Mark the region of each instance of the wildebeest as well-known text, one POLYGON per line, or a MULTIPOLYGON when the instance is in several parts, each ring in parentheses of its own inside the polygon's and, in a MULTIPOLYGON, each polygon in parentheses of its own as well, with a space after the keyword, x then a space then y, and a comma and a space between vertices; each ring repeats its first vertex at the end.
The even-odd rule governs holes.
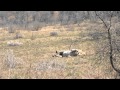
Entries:
POLYGON ((79 55, 79 51, 76 49, 70 49, 72 50, 63 51, 58 52, 57 50, 55 55, 52 56, 55 57, 65 57, 78 56, 79 55))

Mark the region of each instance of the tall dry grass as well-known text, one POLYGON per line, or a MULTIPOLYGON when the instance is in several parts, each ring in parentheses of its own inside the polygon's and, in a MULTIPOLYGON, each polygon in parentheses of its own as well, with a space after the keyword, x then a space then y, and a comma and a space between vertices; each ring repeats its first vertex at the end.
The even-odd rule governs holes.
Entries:
MULTIPOLYGON (((79 25, 63 26, 58 25, 56 26, 49 26, 45 27, 40 30, 36 31, 26 31, 20 30, 20 34, 25 37, 14 39, 14 37, 16 33, 9 33, 5 30, 1 31, 0 36, 0 78, 6 78, 17 79, 15 78, 26 79, 34 78, 36 79, 40 78, 45 79, 47 78, 52 79, 92 79, 114 78, 115 74, 109 63, 109 61, 107 57, 102 60, 99 59, 99 55, 96 53, 101 42, 103 44, 106 38, 95 38, 97 37, 99 33, 96 34, 98 31, 96 27, 95 28, 95 23, 85 22, 87 23, 82 23, 78 26, 79 25), (81 56, 64 58, 52 57, 56 50, 68 50, 70 47, 75 48, 81 50, 86 54, 81 56), (7 42, 11 40, 14 42, 14 41, 18 41, 24 44, 20 45, 22 46, 15 46, 11 47, 7 45, 7 42), (50 36, 50 32, 56 32, 58 33, 57 37, 52 37, 50 36), (73 30, 68 31, 69 27, 72 27, 73 30)), ((103 32, 104 32, 102 25, 101 25, 99 29, 103 32)), ((101 37, 101 33, 100 36, 101 37)))

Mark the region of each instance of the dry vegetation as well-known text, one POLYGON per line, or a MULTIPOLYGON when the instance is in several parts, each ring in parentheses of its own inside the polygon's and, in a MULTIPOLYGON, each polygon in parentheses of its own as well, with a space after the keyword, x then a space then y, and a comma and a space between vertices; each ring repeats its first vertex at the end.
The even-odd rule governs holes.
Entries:
POLYGON ((102 33, 104 33, 103 26, 98 24, 101 22, 95 23, 91 23, 86 21, 86 22, 81 23, 79 26, 77 25, 62 26, 58 25, 54 26, 49 26, 45 27, 40 30, 36 31, 27 31, 20 30, 19 33, 21 38, 15 38, 16 34, 17 33, 8 33, 8 31, 2 30, 0 30, 0 78, 7 78, 14 79, 18 78, 23 79, 28 79, 32 78, 37 79, 45 79, 43 78, 58 79, 86 79, 113 78, 114 78, 115 74, 109 63, 109 59, 107 58, 102 59, 104 60, 99 60, 97 52, 97 48, 102 41, 103 43, 106 39, 105 34, 104 37, 100 35, 100 38, 96 38, 95 34, 98 32, 98 28, 102 33), (71 44, 72 44, 71 48, 74 48, 82 50, 87 54, 75 57, 62 58, 56 57, 52 57, 56 50, 65 50, 69 49, 71 44), (9 43, 10 41, 15 42, 19 42, 23 44, 21 45, 14 45, 16 46, 7 45, 8 41, 9 43), (51 35, 51 32, 56 32, 52 34, 58 34, 56 35, 51 35), (98 26, 97 28, 95 27, 98 26))

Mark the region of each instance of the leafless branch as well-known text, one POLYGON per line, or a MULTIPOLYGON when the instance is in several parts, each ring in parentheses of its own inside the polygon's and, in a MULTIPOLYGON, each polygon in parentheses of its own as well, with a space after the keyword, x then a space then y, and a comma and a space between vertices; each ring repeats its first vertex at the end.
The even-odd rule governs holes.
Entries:
POLYGON ((112 38, 110 30, 112 25, 111 23, 112 23, 113 12, 111 10, 110 15, 110 20, 108 21, 110 21, 109 25, 106 24, 104 20, 104 19, 101 18, 100 15, 99 16, 95 10, 95 12, 96 16, 102 21, 106 28, 108 33, 108 37, 109 47, 109 57, 110 63, 113 69, 118 73, 119 73, 120 76, 120 70, 117 68, 115 66, 113 62, 113 58, 114 60, 113 55, 113 49, 112 42, 112 38))

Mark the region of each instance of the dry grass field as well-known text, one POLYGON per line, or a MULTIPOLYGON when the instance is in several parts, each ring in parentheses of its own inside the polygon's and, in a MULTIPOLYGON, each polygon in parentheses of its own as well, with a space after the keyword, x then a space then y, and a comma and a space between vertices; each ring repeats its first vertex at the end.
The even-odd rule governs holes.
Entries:
POLYGON ((8 33, 8 31, 4 30, 0 30, 0 78, 3 79, 55 79, 105 79, 114 78, 115 74, 109 63, 109 59, 105 58, 103 58, 107 60, 102 60, 104 61, 98 59, 98 54, 96 54, 97 48, 100 44, 100 43, 106 41, 105 37, 100 37, 100 40, 95 37, 91 37, 87 34, 97 32, 99 28, 100 32, 104 32, 102 24, 98 24, 101 22, 95 23, 91 23, 88 21, 85 22, 81 23, 79 26, 75 24, 76 25, 62 26, 58 25, 54 26, 47 26, 37 31, 20 30, 13 33, 8 33), (70 50, 68 49, 73 48, 81 50, 86 54, 80 56, 74 57, 62 57, 64 58, 58 57, 52 57, 56 50, 70 50), (19 42, 23 44, 12 46, 8 45, 8 42, 19 42), (22 36, 22 38, 15 39, 16 33, 20 33, 22 36), (49 34, 52 32, 56 32, 57 34, 58 35, 53 35, 49 34))

